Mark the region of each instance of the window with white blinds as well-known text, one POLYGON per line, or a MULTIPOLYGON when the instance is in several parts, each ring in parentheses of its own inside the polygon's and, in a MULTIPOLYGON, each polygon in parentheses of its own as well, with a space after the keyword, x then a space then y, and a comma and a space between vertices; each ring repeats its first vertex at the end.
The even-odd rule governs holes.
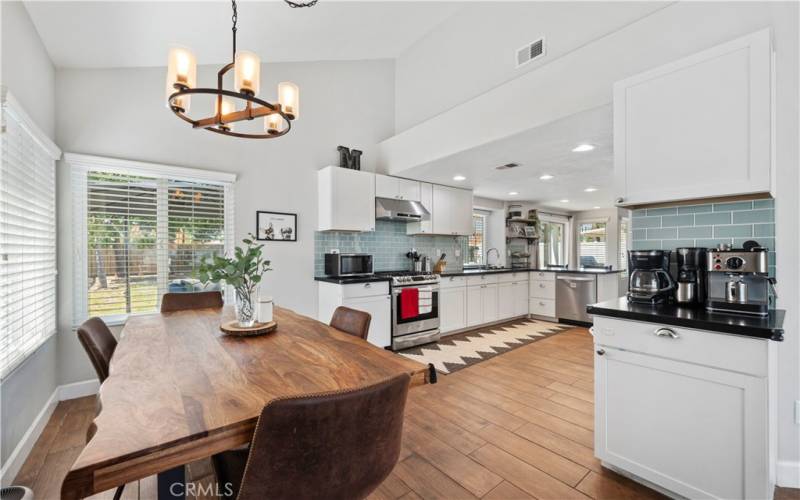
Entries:
MULTIPOLYGON (((218 285, 205 286, 197 280, 198 267, 204 257, 223 254, 232 246, 233 230, 233 182, 192 178, 193 171, 180 176, 183 169, 172 167, 166 172, 137 163, 125 166, 123 161, 109 159, 106 167, 103 159, 93 158, 88 162, 81 155, 66 155, 73 169, 73 181, 76 254, 75 272, 76 290, 74 321, 78 323, 91 316, 100 316, 110 322, 120 321, 132 314, 158 311, 161 298, 165 292, 188 292, 216 289, 218 285)), ((227 179, 229 174, 218 174, 227 179)))
POLYGON ((4 94, 2 108, 2 159, 0 172, 0 378, 4 378, 56 331, 56 232, 55 209, 55 161, 60 155, 60 151, 33 123, 10 94, 4 94))
POLYGON ((486 223, 487 217, 485 214, 477 212, 473 214, 473 233, 468 237, 467 246, 467 250, 463 260, 463 265, 483 265, 484 261, 486 233, 486 223))

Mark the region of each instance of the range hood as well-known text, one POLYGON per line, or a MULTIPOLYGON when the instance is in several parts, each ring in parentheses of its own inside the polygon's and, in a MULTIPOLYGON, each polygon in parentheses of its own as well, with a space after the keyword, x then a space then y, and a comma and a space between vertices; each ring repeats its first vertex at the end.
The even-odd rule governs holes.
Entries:
POLYGON ((376 208, 376 220, 387 220, 411 222, 416 222, 430 219, 430 212, 419 202, 415 201, 386 198, 375 198, 376 208))

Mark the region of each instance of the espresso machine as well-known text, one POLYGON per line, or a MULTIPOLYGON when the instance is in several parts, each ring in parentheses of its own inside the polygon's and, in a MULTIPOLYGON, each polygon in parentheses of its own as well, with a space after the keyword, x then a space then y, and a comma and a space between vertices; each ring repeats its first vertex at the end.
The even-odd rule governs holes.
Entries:
POLYGON ((746 242, 744 249, 715 249, 709 251, 707 262, 707 290, 706 309, 710 311, 721 311, 760 316, 768 315, 770 307, 770 295, 776 297, 774 290, 775 279, 768 277, 768 249, 759 246, 754 242, 746 242))
POLYGON ((671 251, 665 250, 628 250, 629 285, 627 295, 628 302, 652 304, 660 304, 671 301, 675 287, 675 283, 669 272, 670 257, 671 251))
POLYGON ((677 280, 676 287, 675 298, 678 305, 694 307, 705 305, 706 290, 707 248, 699 248, 685 247, 676 249, 677 280))

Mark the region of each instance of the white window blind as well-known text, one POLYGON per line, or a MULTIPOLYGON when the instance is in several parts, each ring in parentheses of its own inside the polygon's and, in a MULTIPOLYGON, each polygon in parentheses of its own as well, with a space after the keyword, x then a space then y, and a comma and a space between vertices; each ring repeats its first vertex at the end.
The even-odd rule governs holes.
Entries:
POLYGON ((162 295, 167 292, 186 292, 215 289, 217 285, 204 286, 197 279, 199 264, 204 257, 224 253, 233 246, 233 182, 191 178, 194 171, 183 173, 178 167, 169 167, 169 172, 119 160, 92 158, 89 162, 79 155, 66 155, 73 168, 73 181, 76 254, 75 271, 76 284, 74 322, 79 323, 89 317, 100 316, 110 322, 123 321, 129 314, 157 312, 162 295))
POLYGON ((628 236, 629 230, 629 218, 620 218, 619 223, 619 246, 618 269, 627 271, 628 236))
POLYGON ((4 378, 56 331, 56 233, 55 210, 55 160, 60 157, 60 151, 33 123, 9 93, 4 92, 2 108, 2 165, 0 169, 0 333, 0 378, 4 378))
POLYGON ((472 218, 473 224, 473 232, 468 238, 468 250, 464 256, 464 265, 483 265, 485 252, 486 224, 486 215, 482 213, 474 213, 472 218))

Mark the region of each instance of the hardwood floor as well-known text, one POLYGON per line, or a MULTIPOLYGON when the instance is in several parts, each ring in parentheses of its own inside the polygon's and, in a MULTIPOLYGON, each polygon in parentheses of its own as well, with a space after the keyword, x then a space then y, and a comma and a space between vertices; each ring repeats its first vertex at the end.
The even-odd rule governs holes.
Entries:
MULTIPOLYGON (((403 450, 398 464, 390 476, 371 496, 371 500, 400 499, 475 499, 508 500, 538 498, 569 499, 620 499, 663 498, 658 493, 601 467, 592 450, 593 428, 593 357, 591 337, 585 329, 575 328, 439 378, 439 384, 412 389, 407 407, 403 450)), ((88 426, 94 416, 94 398, 83 398, 60 403, 16 479, 16 483, 32 487, 38 500, 58 499, 62 479, 82 448, 88 426)), ((208 460, 189 464, 187 476, 196 483, 197 499, 213 498, 214 476, 208 460)), ((126 485, 123 499, 155 499, 155 477, 126 485)), ((800 490, 777 489, 776 500, 800 500, 800 490)), ((112 499, 113 490, 90 498, 112 499)))

